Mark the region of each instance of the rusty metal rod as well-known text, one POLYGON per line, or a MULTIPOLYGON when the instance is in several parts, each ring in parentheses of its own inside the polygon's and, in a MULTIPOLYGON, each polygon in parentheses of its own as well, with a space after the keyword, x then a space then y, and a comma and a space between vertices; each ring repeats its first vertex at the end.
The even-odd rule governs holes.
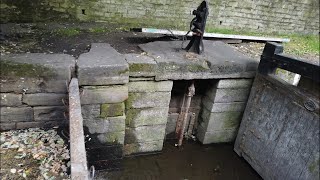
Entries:
POLYGON ((188 92, 187 97, 185 110, 184 114, 184 118, 183 118, 181 131, 179 135, 179 139, 178 144, 179 148, 182 144, 182 140, 183 142, 185 128, 188 115, 189 108, 191 103, 191 100, 195 93, 195 89, 194 82, 193 80, 191 84, 188 88, 188 92))

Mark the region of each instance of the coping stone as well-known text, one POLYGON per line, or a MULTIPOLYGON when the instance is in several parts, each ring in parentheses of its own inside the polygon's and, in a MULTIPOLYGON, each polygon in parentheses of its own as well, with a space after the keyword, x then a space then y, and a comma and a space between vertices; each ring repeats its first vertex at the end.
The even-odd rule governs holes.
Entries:
POLYGON ((77 65, 78 67, 78 73, 79 85, 103 85, 120 84, 124 84, 128 83, 129 79, 129 66, 124 57, 108 44, 104 43, 92 43, 90 51, 88 53, 80 54, 77 65))
POLYGON ((139 45, 140 48, 148 54, 146 55, 153 57, 158 65, 156 77, 155 80, 170 80, 193 79, 210 79, 233 78, 250 78, 254 77, 258 66, 258 61, 257 61, 242 54, 230 46, 220 41, 208 41, 204 40, 204 52, 200 55, 188 52, 180 48, 182 41, 157 41, 139 45))
POLYGON ((63 54, 53 54, 31 53, 26 54, 16 54, 2 55, 0 56, 1 72, 1 92, 29 93, 44 92, 48 92, 63 93, 67 92, 66 83, 70 81, 72 75, 75 71, 75 58, 69 55, 63 54))
POLYGON ((125 54, 125 58, 129 65, 129 76, 132 77, 151 77, 156 75, 157 64, 152 57, 147 56, 142 54, 125 54))

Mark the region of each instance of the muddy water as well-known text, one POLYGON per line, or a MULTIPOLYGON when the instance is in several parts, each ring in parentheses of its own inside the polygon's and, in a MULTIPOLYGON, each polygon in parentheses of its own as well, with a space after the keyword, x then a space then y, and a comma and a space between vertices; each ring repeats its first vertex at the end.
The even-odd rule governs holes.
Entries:
POLYGON ((196 142, 189 142, 185 143, 183 148, 177 149, 174 145, 175 141, 169 141, 164 144, 163 152, 159 154, 124 158, 122 171, 110 172, 96 172, 96 179, 125 180, 243 180, 257 180, 262 178, 241 158, 240 159, 233 150, 233 144, 207 145, 202 145, 196 142))

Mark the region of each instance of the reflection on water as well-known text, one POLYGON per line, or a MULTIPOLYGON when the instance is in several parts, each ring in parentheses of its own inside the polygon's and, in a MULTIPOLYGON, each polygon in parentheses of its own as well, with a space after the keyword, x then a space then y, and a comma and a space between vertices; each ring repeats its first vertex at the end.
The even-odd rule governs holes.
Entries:
POLYGON ((180 149, 174 146, 175 142, 171 141, 165 143, 164 148, 161 154, 132 157, 128 157, 124 159, 122 171, 110 172, 96 172, 96 179, 125 180, 243 180, 257 180, 261 178, 248 164, 233 151, 233 144, 204 145, 194 142, 185 142, 184 147, 180 149))

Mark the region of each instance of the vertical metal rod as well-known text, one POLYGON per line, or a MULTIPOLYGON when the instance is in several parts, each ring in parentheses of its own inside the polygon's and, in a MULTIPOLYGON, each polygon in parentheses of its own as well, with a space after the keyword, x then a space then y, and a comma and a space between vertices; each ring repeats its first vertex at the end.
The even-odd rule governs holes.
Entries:
POLYGON ((195 89, 194 82, 193 80, 191 84, 188 88, 188 91, 186 103, 184 118, 183 118, 181 131, 179 135, 179 139, 178 144, 179 148, 182 144, 182 143, 184 135, 185 128, 188 115, 189 108, 191 103, 191 100, 195 93, 195 89))
POLYGON ((190 121, 187 132, 187 137, 186 135, 187 140, 189 137, 192 137, 193 130, 194 128, 195 120, 196 116, 195 115, 197 114, 193 113, 192 113, 190 121))

